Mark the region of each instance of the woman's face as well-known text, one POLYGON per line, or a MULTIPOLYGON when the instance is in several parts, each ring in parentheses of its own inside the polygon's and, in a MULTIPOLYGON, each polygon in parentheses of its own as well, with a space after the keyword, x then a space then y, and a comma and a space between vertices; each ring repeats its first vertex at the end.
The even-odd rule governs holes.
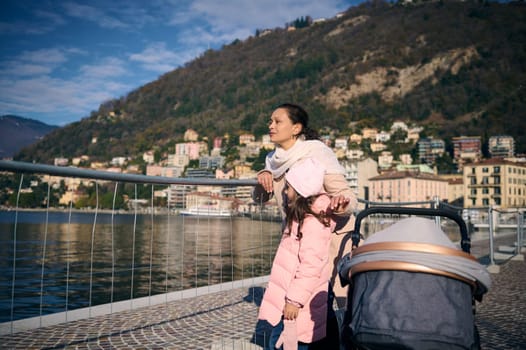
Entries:
POLYGON ((301 124, 299 123, 293 124, 287 113, 286 109, 278 108, 272 114, 270 119, 269 128, 269 132, 270 140, 275 144, 285 149, 287 149, 293 146, 296 140, 296 136, 301 132, 301 124))

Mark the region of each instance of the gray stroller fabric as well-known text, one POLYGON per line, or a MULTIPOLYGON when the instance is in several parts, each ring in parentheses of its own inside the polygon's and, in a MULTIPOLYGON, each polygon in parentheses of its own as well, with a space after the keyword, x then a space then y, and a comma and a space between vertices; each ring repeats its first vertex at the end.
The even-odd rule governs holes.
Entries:
POLYGON ((421 273, 414 273, 402 271, 370 271, 357 274, 353 279, 353 287, 350 291, 349 302, 342 329, 342 339, 347 349, 387 350, 398 349, 425 350, 472 350, 478 348, 477 332, 475 328, 470 285, 447 277, 421 273))

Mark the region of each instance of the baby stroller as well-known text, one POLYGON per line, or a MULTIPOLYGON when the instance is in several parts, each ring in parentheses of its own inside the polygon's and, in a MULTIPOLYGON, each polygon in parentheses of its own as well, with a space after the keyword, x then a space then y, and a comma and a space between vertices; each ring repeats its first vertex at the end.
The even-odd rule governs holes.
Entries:
POLYGON ((465 222, 456 212, 444 209, 379 207, 369 207, 357 214, 354 230, 351 235, 355 249, 339 261, 338 268, 342 284, 349 284, 347 306, 341 328, 341 340, 346 349, 413 349, 417 350, 436 349, 470 349, 480 349, 479 335, 474 320, 475 300, 480 301, 491 285, 491 278, 485 267, 470 255, 470 242, 465 222), (372 214, 392 214, 409 215, 394 224, 371 235, 359 245, 361 220, 372 214), (459 225, 461 237, 461 249, 454 244, 433 220, 425 217, 447 217, 459 225))

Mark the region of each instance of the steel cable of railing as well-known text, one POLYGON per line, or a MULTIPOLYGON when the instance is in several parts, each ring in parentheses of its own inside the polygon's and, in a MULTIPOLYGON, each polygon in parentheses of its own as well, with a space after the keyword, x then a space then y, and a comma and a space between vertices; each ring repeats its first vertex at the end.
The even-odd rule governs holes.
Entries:
POLYGON ((166 239, 165 264, 165 303, 169 302, 168 301, 168 284, 169 272, 168 274, 170 263, 170 244, 171 222, 171 216, 170 203, 168 200, 167 207, 168 205, 167 227, 165 241, 166 239))
MULTIPOLYGON (((134 289, 134 283, 135 261, 135 248, 136 240, 137 218, 137 205, 134 205, 133 227, 132 230, 132 247, 131 270, 131 275, 130 298, 130 302, 131 309, 133 309, 134 289)), ((134 195, 135 203, 137 203, 137 184, 134 184, 134 195)))
MULTIPOLYGON (((200 229, 196 228, 194 234, 194 240, 195 244, 194 249, 194 285, 195 289, 194 290, 195 296, 197 296, 198 290, 197 291, 198 285, 198 272, 197 274, 198 268, 198 255, 199 235, 199 230, 200 229)), ((198 215, 197 219, 198 225, 197 227, 200 227, 200 218, 198 215)))
POLYGON ((111 223, 111 241, 112 263, 111 276, 110 309, 110 314, 113 314, 114 291, 115 269, 115 230, 114 232, 115 208, 116 198, 118 186, 118 182, 115 183, 113 198, 112 199, 111 223))
POLYGON ((149 273, 148 296, 149 298, 148 305, 151 305, 152 287, 152 273, 153 255, 153 251, 154 229, 154 186, 152 183, 151 187, 150 210, 151 229, 150 234, 150 240, 149 263, 149 273))
POLYGON ((17 256, 16 252, 17 238, 18 211, 19 207, 20 197, 24 176, 25 175, 21 174, 16 200, 15 211, 15 216, 13 232, 13 260, 12 279, 11 302, 11 320, 10 327, 11 335, 13 332, 14 308, 14 301, 16 281, 16 262, 17 256))
POLYGON ((46 210, 45 223, 42 244, 42 255, 41 272, 40 289, 39 322, 40 326, 42 326, 42 312, 44 293, 44 279, 45 273, 46 253, 47 239, 49 223, 49 213, 50 191, 51 186, 48 182, 47 191, 47 201, 46 210))
MULTIPOLYGON (((65 306, 65 321, 68 322, 69 299, 69 289, 70 267, 71 254, 70 250, 71 232, 71 225, 72 213, 73 201, 72 198, 69 202, 68 223, 67 233, 66 234, 68 238, 67 240, 66 253, 66 283, 65 306)), ((73 194, 73 189, 71 189, 71 194, 73 194)), ((70 197, 73 198, 73 196, 70 197)))
POLYGON ((90 262, 89 285, 89 299, 88 303, 89 311, 89 317, 93 316, 91 315, 92 300, 93 278, 93 268, 94 248, 95 234, 99 204, 98 181, 95 181, 95 186, 96 202, 93 222, 91 234, 90 262))
MULTIPOLYGON (((211 229, 210 220, 208 217, 207 224, 207 233, 208 231, 207 238, 207 289, 209 293, 210 291, 211 275, 211 268, 210 241, 210 231, 211 229)), ((220 284, 222 281, 222 264, 220 264, 221 268, 220 269, 220 284)), ((219 246, 219 257, 221 260, 221 253, 222 255, 221 248, 221 243, 219 246)))
MULTIPOLYGON (((180 262, 181 260, 180 271, 181 271, 180 276, 181 285, 180 286, 180 290, 184 290, 184 251, 186 242, 186 232, 185 217, 183 214, 182 219, 182 232, 181 247, 180 258, 181 256, 180 262)), ((182 193, 186 195, 186 191, 184 189, 182 193)), ((181 299, 182 297, 182 292, 181 294, 181 299)))
MULTIPOLYGON (((230 278, 231 280, 231 289, 235 288, 234 287, 234 251, 233 236, 231 233, 229 242, 230 244, 230 249, 229 256, 230 254, 231 274, 230 278)), ((230 315, 232 326, 234 326, 235 316, 236 316, 232 307, 231 311, 231 315, 230 315)), ((230 228, 230 232, 234 232, 233 228, 233 224, 232 217, 229 218, 230 228)), ((232 293, 231 298, 231 304, 234 305, 236 301, 234 296, 232 293)), ((220 266, 222 266, 222 258, 220 261, 220 266)), ((233 330, 236 327, 232 327, 233 330)))

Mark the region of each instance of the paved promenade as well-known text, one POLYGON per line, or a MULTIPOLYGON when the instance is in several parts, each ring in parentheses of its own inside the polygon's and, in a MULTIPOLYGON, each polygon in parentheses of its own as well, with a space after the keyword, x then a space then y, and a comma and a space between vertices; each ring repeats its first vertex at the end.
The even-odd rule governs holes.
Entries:
MULTIPOLYGON (((182 300, 130 311, 47 327, 0 337, 0 349, 215 349, 240 349, 245 350, 260 349, 265 337, 264 332, 266 327, 256 322, 257 308, 263 292, 263 286, 256 286, 249 288, 240 288, 182 300)), ((503 350, 526 349, 526 262, 522 260, 498 260, 499 273, 492 273, 492 287, 477 306, 476 323, 480 333, 482 349, 498 349, 503 350)), ((478 247, 475 241, 472 250, 473 255, 481 258, 480 251, 485 247, 478 247)))

